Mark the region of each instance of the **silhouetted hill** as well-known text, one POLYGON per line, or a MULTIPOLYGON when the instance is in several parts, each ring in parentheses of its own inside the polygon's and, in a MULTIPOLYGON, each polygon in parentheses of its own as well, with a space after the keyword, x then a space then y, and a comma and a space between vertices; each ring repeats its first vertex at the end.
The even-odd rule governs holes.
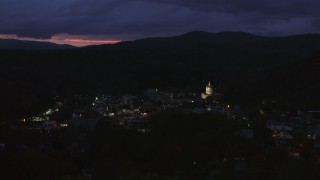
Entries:
POLYGON ((86 54, 93 53, 100 56, 105 56, 121 61, 139 62, 143 61, 148 62, 187 63, 197 63, 221 65, 225 66, 227 65, 241 67, 241 68, 249 66, 254 67, 263 67, 271 65, 278 65, 304 58, 320 50, 320 35, 316 34, 312 35, 306 35, 283 37, 266 37, 253 35, 248 33, 238 32, 207 33, 207 32, 196 31, 179 36, 169 37, 150 38, 133 41, 123 42, 112 45, 104 45, 89 47, 80 50, 86 54))
POLYGON ((48 42, 47 42, 27 41, 11 39, 0 39, 0 49, 20 49, 37 50, 56 49, 62 49, 73 48, 73 46, 69 45, 61 45, 48 42))
POLYGON ((239 76, 235 75, 228 77, 225 81, 224 91, 228 94, 230 99, 237 99, 243 102, 248 101, 262 99, 267 98, 265 99, 279 100, 283 102, 289 103, 288 106, 302 107, 307 108, 320 108, 319 102, 320 100, 320 96, 318 92, 320 92, 320 84, 318 83, 320 80, 320 52, 317 54, 296 62, 292 62, 281 66, 257 72, 248 72, 239 76))
POLYGON ((0 83, 7 87, 1 89, 2 98, 7 104, 3 112, 15 112, 18 116, 18 111, 29 112, 36 107, 40 107, 44 100, 48 103, 47 96, 51 97, 56 94, 70 96, 79 93, 86 93, 95 92, 99 89, 109 94, 139 93, 148 88, 159 88, 174 87, 194 92, 202 92, 206 82, 210 80, 219 91, 224 93, 234 101, 245 102, 253 102, 262 98, 281 98, 287 101, 295 101, 298 94, 300 99, 307 99, 314 102, 317 91, 318 86, 315 82, 319 77, 316 73, 317 67, 311 59, 317 59, 320 51, 320 35, 303 35, 284 37, 265 37, 253 35, 248 33, 236 32, 208 33, 196 31, 179 36, 172 37, 150 38, 140 40, 123 42, 111 45, 105 45, 47 51, 25 50, 0 50, 0 79, 0 83), (306 93, 309 97, 302 95, 306 93), (312 74, 314 77, 311 82, 312 74))

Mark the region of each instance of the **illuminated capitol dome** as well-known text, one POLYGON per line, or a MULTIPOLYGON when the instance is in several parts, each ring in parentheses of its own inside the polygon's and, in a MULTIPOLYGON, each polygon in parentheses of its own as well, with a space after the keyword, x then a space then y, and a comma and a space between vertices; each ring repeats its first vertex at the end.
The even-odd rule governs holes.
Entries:
POLYGON ((210 85, 210 81, 206 87, 206 89, 205 93, 202 93, 201 96, 202 99, 206 99, 211 96, 212 96, 213 92, 213 88, 211 84, 210 85))

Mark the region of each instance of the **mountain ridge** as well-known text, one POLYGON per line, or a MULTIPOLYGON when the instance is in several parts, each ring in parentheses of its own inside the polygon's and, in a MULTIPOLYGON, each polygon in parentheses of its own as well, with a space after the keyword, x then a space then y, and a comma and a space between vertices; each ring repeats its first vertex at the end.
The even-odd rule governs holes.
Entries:
POLYGON ((66 44, 57 44, 49 42, 44 42, 24 40, 10 39, 1 39, 0 37, 0 49, 12 49, 31 50, 41 50, 60 49, 65 49, 74 48, 74 46, 66 44))
MULTIPOLYGON (((81 48, 99 48, 117 46, 127 45, 131 45, 137 43, 139 44, 144 43, 172 43, 176 45, 182 44, 203 43, 217 44, 224 43, 222 44, 229 43, 236 44, 269 41, 293 40, 305 38, 309 40, 320 40, 320 34, 301 34, 285 36, 264 36, 258 35, 251 33, 239 31, 225 31, 214 33, 203 31, 198 30, 189 32, 179 35, 166 37, 150 37, 133 40, 123 41, 114 44, 110 44, 92 45, 80 47, 81 48)), ((49 42, 43 42, 26 40, 8 39, 0 39, 0 49, 34 50, 61 49, 79 48, 68 44, 57 44, 49 42)))

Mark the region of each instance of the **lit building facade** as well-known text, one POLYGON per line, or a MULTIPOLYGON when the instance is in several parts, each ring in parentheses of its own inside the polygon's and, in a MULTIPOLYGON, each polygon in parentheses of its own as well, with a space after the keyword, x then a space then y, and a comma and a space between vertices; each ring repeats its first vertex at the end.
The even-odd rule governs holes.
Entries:
POLYGON ((213 88, 210 82, 209 82, 207 86, 206 85, 206 89, 205 93, 202 93, 201 96, 202 99, 206 99, 211 96, 212 96, 213 92, 213 88))

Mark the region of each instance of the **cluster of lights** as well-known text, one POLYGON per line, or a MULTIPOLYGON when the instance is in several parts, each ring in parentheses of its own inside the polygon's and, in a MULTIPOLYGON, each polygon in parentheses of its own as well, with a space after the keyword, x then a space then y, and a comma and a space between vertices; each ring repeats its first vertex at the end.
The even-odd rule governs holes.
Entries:
MULTIPOLYGON (((30 119, 34 122, 41 122, 46 120, 46 118, 40 117, 33 117, 30 119)), ((25 120, 25 118, 23 122, 27 121, 25 120)), ((47 120, 48 120, 48 119, 47 118, 47 120)))
POLYGON ((68 127, 68 124, 60 124, 60 128, 61 127, 65 128, 68 127))

